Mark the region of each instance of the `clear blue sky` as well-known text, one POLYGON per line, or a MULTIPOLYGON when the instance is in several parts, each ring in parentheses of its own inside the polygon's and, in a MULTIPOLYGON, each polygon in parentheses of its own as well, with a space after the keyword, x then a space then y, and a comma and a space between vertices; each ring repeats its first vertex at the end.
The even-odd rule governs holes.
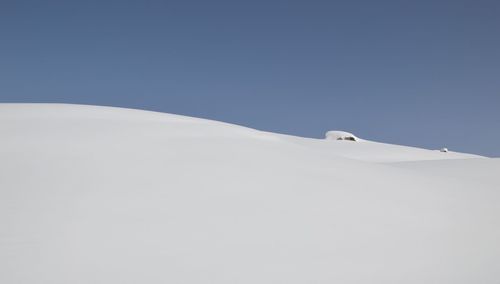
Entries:
POLYGON ((447 147, 454 150, 500 157, 500 0, 438 1, 103 1, 42 1, 0 0, 0 102, 60 102, 105 105, 145 109, 214 119, 264 130, 320 138, 328 129, 343 129, 372 140, 431 148, 447 147))

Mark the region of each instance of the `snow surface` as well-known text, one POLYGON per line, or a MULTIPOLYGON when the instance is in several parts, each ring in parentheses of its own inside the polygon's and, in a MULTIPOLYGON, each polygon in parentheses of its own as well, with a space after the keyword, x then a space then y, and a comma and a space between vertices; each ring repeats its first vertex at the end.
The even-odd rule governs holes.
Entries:
POLYGON ((312 139, 269 133, 230 124, 175 115, 118 108, 53 104, 0 104, 0 283, 335 283, 500 283, 500 160, 459 153, 434 151, 373 142, 365 140, 359 142, 312 139))

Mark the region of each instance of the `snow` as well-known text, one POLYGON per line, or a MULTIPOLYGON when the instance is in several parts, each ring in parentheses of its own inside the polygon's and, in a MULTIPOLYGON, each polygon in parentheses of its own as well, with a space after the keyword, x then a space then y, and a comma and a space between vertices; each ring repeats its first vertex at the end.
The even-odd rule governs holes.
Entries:
POLYGON ((351 133, 343 131, 338 131, 332 130, 325 133, 325 139, 332 140, 339 140, 356 141, 360 139, 351 133))
POLYGON ((362 140, 358 142, 303 138, 265 132, 225 123, 162 113, 106 107, 56 104, 0 104, 0 283, 443 283, 497 283, 500 278, 500 192, 500 160, 468 154, 428 150, 362 140))

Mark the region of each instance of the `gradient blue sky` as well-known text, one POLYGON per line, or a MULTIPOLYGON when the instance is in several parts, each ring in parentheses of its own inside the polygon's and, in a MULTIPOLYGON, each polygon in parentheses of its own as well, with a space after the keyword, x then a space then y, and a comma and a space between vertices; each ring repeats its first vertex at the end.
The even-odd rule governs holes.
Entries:
POLYGON ((0 0, 0 102, 61 102, 117 106, 153 110, 214 119, 264 130, 319 138, 329 129, 348 130, 366 139, 429 148, 447 147, 454 150, 500 157, 500 1, 272 1, 44 1, 0 0))

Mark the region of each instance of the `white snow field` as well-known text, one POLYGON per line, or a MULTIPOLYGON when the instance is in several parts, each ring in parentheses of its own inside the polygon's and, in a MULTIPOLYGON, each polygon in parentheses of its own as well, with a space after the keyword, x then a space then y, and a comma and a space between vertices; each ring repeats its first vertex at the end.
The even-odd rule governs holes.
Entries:
POLYGON ((459 153, 434 151, 372 142, 364 139, 356 142, 303 138, 264 132, 230 124, 169 114, 118 108, 59 104, 0 104, 0 283, 65 283, 218 283, 399 283, 500 283, 500 160, 459 153))

